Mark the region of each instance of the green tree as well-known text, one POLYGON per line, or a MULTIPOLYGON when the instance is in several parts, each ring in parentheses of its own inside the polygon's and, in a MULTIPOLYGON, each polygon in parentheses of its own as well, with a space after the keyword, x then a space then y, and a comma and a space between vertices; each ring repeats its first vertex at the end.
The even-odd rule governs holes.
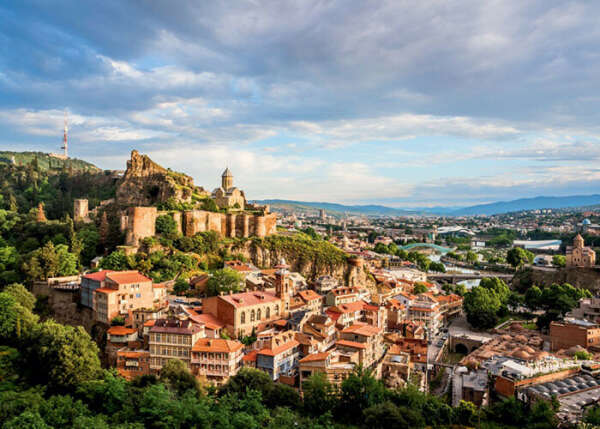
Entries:
POLYGON ((0 292, 0 338, 4 344, 13 344, 17 342, 33 328, 37 322, 37 317, 19 303, 18 299, 8 292, 0 292))
POLYGON ((72 390, 86 381, 97 378, 101 373, 100 361, 98 355, 99 350, 96 344, 82 326, 74 327, 62 325, 51 320, 48 320, 34 327, 30 335, 26 351, 28 362, 32 369, 35 379, 46 383, 51 390, 72 390))
POLYGON ((172 238, 176 237, 178 234, 177 224, 173 217, 169 215, 162 215, 157 217, 156 222, 156 232, 165 236, 165 237, 172 238))
POLYGON ((175 283, 174 287, 173 288, 173 292, 174 292, 179 295, 183 294, 189 290, 190 290, 190 286, 189 282, 183 279, 178 279, 175 283))
POLYGON ((467 262, 472 264, 477 262, 478 260, 478 254, 472 251, 468 251, 466 254, 466 260, 467 262))
POLYGON ((440 262, 432 261, 429 265, 429 271, 445 273, 446 272, 446 268, 444 264, 440 262))
POLYGON ((381 381, 376 379, 372 376, 371 372, 359 366, 342 382, 340 395, 339 406, 346 414, 349 422, 360 421, 364 410, 381 402, 384 397, 385 389, 381 381))
POLYGON ((335 402, 336 389, 334 387, 329 381, 327 377, 324 373, 317 372, 315 373, 303 382, 302 388, 304 396, 304 408, 307 413, 313 416, 319 416, 333 410, 335 402))
POLYGON ((166 384, 170 389, 179 395, 183 395, 186 391, 190 390, 194 391, 195 394, 200 393, 200 386, 198 381, 190 371, 185 363, 178 359, 169 359, 162 368, 160 374, 160 380, 166 384))
POLYGON ((102 258, 100 265, 103 269, 107 269, 111 270, 120 271, 127 270, 131 268, 131 263, 130 259, 123 251, 119 250, 113 252, 107 256, 102 258))
POLYGON ((506 261, 514 267, 518 267, 522 266, 526 264, 531 264, 533 261, 535 255, 531 252, 522 248, 518 247, 514 247, 507 252, 506 261))
POLYGON ((473 288, 464 295, 463 307, 467 316, 467 320, 473 327, 481 329, 488 329, 494 327, 498 320, 498 313, 502 304, 498 296, 493 290, 478 286, 473 288))
POLYGON ((228 268, 224 268, 224 269, 216 271, 209 279, 207 283, 207 294, 210 296, 215 296, 221 294, 221 293, 238 292, 242 290, 243 286, 243 277, 235 270, 228 268))
POLYGON ((422 283, 416 282, 413 289, 413 293, 418 295, 419 294, 426 293, 428 290, 427 286, 422 283))
POLYGON ((25 428, 30 429, 51 429, 51 427, 46 424, 42 418, 37 412, 26 411, 10 420, 3 425, 3 429, 21 429, 25 428))
POLYGON ((17 302, 27 310, 32 311, 35 305, 36 299, 34 295, 30 292, 21 284, 14 283, 9 285, 4 288, 3 292, 7 293, 15 298, 17 302))
POLYGON ((566 265, 566 257, 563 255, 554 255, 552 259, 553 266, 554 265, 558 267, 565 267, 566 265))

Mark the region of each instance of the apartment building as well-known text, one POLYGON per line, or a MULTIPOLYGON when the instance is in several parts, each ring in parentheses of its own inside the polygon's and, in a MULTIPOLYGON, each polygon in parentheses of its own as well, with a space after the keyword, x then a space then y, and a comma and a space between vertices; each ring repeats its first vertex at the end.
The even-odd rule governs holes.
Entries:
POLYGON ((385 351, 383 341, 383 329, 378 327, 362 323, 356 323, 341 331, 341 339, 336 342, 336 349, 343 351, 358 351, 359 355, 359 362, 362 366, 367 368, 375 365, 382 356, 385 351))
POLYGON ((163 367, 167 360, 175 358, 184 361, 191 369, 191 352, 194 344, 201 338, 205 337, 204 326, 194 323, 188 319, 184 320, 176 319, 160 319, 155 321, 149 332, 150 368, 154 371, 158 371, 163 367))
POLYGON ((595 323, 576 319, 568 318, 561 322, 551 322, 550 327, 550 336, 551 346, 553 351, 570 348, 574 346, 580 346, 587 349, 591 347, 600 348, 600 325, 595 323))
POLYGON ((285 331, 272 336, 264 348, 258 351, 256 358, 256 368, 267 372, 273 380, 277 380, 282 375, 290 375, 297 367, 300 349, 299 344, 295 337, 295 332, 291 331, 285 331))
POLYGON ((131 380, 139 376, 148 375, 150 374, 150 352, 146 350, 132 350, 125 348, 117 351, 117 355, 116 368, 118 373, 127 380, 131 380))
POLYGON ((339 388, 341 383, 348 377, 359 363, 357 353, 344 353, 334 350, 312 354, 305 357, 299 361, 300 389, 306 380, 316 373, 320 373, 325 374, 330 383, 339 388))
POLYGON ((126 271, 118 272, 104 272, 104 278, 102 282, 102 287, 98 288, 93 291, 93 307, 95 311, 96 321, 109 324, 114 317, 119 316, 127 317, 133 310, 141 308, 153 308, 154 304, 154 293, 152 280, 136 271, 126 271))
POLYGON ((192 371, 195 375, 204 377, 211 383, 218 385, 225 383, 230 377, 236 375, 242 365, 243 351, 243 347, 242 342, 217 338, 199 338, 192 348, 191 363, 192 371))

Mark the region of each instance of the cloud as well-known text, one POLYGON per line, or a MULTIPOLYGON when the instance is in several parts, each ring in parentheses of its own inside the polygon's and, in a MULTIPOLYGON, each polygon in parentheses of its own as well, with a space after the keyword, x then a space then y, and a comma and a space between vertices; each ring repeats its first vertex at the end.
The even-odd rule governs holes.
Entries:
POLYGON ((63 109, 69 110, 74 153, 120 167, 131 147, 150 151, 205 178, 199 166, 206 158, 211 175, 231 161, 242 174, 248 168, 248 185, 253 194, 286 198, 290 195, 336 200, 455 198, 491 198, 495 195, 540 192, 540 179, 559 192, 572 185, 574 189, 588 189, 588 181, 571 179, 568 167, 577 162, 594 178, 592 162, 598 160, 600 111, 600 28, 596 25, 600 4, 576 0, 566 3, 558 0, 424 1, 387 0, 372 4, 357 0, 216 2, 140 3, 109 0, 93 5, 70 0, 54 4, 33 0, 0 5, 0 109, 0 145, 56 150, 61 134, 63 109))

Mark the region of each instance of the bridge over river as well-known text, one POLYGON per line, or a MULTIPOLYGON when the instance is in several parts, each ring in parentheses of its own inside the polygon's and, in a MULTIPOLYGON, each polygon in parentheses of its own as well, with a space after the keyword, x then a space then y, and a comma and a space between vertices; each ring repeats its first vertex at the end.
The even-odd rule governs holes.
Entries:
POLYGON ((434 250, 443 254, 453 251, 454 249, 441 246, 431 243, 413 243, 402 246, 399 246, 399 248, 407 251, 420 248, 429 248, 434 250))
POLYGON ((489 272, 477 272, 475 273, 429 273, 427 276, 428 280, 438 281, 444 283, 450 283, 455 284, 462 281, 469 280, 474 280, 486 278, 496 277, 505 281, 511 281, 514 275, 514 274, 501 273, 489 272))

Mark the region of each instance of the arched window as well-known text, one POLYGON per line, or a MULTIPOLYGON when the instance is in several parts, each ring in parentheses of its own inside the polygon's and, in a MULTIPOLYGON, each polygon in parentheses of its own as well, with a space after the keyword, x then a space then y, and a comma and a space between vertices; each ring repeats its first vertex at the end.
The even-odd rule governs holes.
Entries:
POLYGON ((241 324, 244 324, 245 322, 245 313, 246 312, 242 311, 240 321, 241 319, 241 324))
POLYGON ((278 303, 275 307, 275 314, 278 315, 279 315, 279 307, 278 303))
POLYGON ((266 319, 269 319, 270 317, 270 307, 267 307, 266 309, 266 313, 265 315, 266 319))
POLYGON ((253 322, 255 321, 255 310, 251 310, 250 321, 253 322))
POLYGON ((261 309, 258 309, 257 312, 257 320, 260 321, 261 319, 261 309))

